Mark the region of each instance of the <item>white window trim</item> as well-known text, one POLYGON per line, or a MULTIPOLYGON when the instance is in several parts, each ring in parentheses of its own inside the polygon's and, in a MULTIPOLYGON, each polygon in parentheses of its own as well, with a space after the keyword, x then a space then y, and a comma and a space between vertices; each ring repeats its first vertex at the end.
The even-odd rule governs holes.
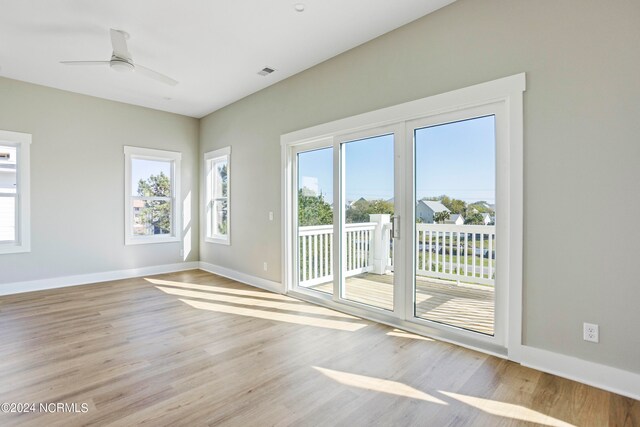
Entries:
POLYGON ((125 162, 125 189, 124 193, 125 229, 125 245, 151 244, 160 243, 181 242, 182 218, 182 211, 179 204, 180 200, 180 191, 181 161, 182 154, 177 152, 128 146, 124 146, 125 162), (132 158, 140 159, 166 161, 171 161, 173 166, 171 174, 172 188, 172 226, 171 235, 167 236, 160 235, 146 236, 134 236, 132 224, 133 218, 133 210, 131 201, 132 195, 131 170, 132 158))
POLYGON ((204 178, 203 188, 205 189, 204 196, 204 216, 206 223, 203 229, 204 235, 203 237, 205 242, 226 245, 231 245, 231 187, 232 183, 231 174, 231 146, 207 152, 204 155, 204 178), (210 175, 212 171, 211 166, 217 159, 226 159, 227 163, 227 230, 226 236, 216 235, 212 234, 211 228, 213 211, 209 208, 212 201, 212 179, 210 175))
MULTIPOLYGON (((281 135, 282 163, 282 202, 283 216, 282 233, 283 291, 312 302, 362 317, 399 327, 484 352, 518 361, 522 359, 522 305, 523 203, 523 93, 526 88, 525 74, 521 73, 507 77, 381 109, 281 135), (427 328, 408 320, 408 316, 379 315, 314 295, 306 295, 295 290, 294 238, 293 187, 294 154, 297 147, 315 144, 322 140, 334 140, 341 135, 428 118, 482 106, 499 103, 506 119, 504 154, 507 161, 500 166, 506 182, 501 188, 505 191, 502 195, 496 195, 503 201, 500 215, 503 226, 508 224, 508 232, 503 232, 508 241, 501 252, 505 255, 504 276, 508 277, 507 303, 508 321, 504 335, 506 349, 486 344, 485 340, 468 337, 463 333, 450 334, 446 328, 427 328)), ((412 188, 408 183, 406 188, 412 188)))
POLYGON ((32 134, 0 130, 0 144, 4 143, 17 147, 18 156, 17 173, 18 190, 16 200, 16 218, 17 222, 16 237, 16 241, 0 243, 0 254, 25 253, 31 251, 30 205, 30 145, 32 141, 32 134))

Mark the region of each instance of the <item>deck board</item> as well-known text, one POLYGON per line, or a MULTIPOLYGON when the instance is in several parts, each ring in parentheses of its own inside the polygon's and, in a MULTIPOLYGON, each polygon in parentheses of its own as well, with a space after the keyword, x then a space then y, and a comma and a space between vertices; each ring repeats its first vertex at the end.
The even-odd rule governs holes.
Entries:
MULTIPOLYGON (((435 279, 431 280, 422 277, 417 278, 416 311, 418 317, 437 322, 490 335, 494 334, 495 294, 492 287, 462 284, 458 285, 435 279)), ((346 279, 345 294, 348 300, 370 305, 387 310, 393 310, 393 274, 380 275, 366 273, 346 279)), ((332 283, 315 285, 313 289, 328 293, 332 292, 332 283)))

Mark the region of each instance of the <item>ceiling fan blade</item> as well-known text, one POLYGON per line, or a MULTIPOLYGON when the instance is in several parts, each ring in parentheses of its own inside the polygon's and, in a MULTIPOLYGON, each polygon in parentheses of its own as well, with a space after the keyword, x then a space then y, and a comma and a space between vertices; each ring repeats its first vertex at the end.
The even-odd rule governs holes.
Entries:
POLYGON ((110 61, 60 61, 61 64, 70 65, 106 65, 110 64, 110 61))
POLYGON ((135 63, 135 71, 141 74, 161 82, 169 85, 174 86, 179 82, 165 75, 135 63))
POLYGON ((124 32, 119 30, 110 29, 111 40, 113 49, 113 54, 118 57, 125 59, 131 59, 131 55, 128 50, 126 40, 128 35, 124 32))

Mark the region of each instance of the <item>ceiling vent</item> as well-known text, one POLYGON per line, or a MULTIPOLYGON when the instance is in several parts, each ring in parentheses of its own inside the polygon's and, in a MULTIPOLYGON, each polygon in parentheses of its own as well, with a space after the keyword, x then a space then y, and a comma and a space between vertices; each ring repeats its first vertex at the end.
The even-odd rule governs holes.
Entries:
POLYGON ((262 76, 266 76, 274 72, 275 70, 271 68, 267 67, 266 67, 257 73, 258 74, 262 76))

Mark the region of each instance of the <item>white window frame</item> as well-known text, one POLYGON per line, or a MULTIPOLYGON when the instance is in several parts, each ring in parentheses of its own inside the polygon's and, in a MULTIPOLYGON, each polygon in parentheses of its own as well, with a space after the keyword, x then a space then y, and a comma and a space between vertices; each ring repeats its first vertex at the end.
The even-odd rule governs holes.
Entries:
POLYGON ((31 248, 30 209, 30 145, 32 141, 32 134, 0 130, 0 145, 6 145, 16 147, 17 155, 17 162, 16 166, 17 176, 17 190, 15 196, 10 196, 15 198, 15 221, 16 229, 15 240, 0 242, 0 254, 24 253, 30 252, 31 248))
MULTIPOLYGON (((520 362, 522 355, 522 298, 523 208, 523 93, 526 87, 525 73, 515 75, 342 119, 282 135, 281 139, 282 157, 283 269, 284 275, 283 292, 327 307, 468 347, 520 362), (305 146, 312 146, 320 141, 337 141, 342 135, 360 132, 384 126, 400 125, 405 126, 414 121, 431 119, 442 121, 448 115, 456 116, 456 112, 469 111, 488 105, 493 106, 498 111, 502 125, 497 132, 497 174, 503 177, 496 190, 500 205, 500 224, 501 246, 500 255, 501 271, 500 280, 506 281, 503 305, 505 313, 502 319, 504 327, 501 337, 494 339, 447 326, 425 325, 413 318, 412 313, 381 314, 336 302, 329 297, 306 294, 295 288, 295 235, 294 188, 295 152, 305 146)), ((405 183, 403 193, 397 195, 400 199, 413 200, 413 167, 406 167, 403 179, 405 183)), ((397 154, 406 158, 412 154, 413 136, 409 129, 404 129, 405 149, 397 154)), ((411 221, 400 221, 401 235, 410 236, 414 231, 411 221)), ((411 274, 413 270, 413 256, 406 256, 403 262, 405 271, 411 274)), ((412 253, 411 239, 403 244, 407 253, 412 253)), ((340 182, 339 171, 334 170, 334 186, 340 182)), ((406 308, 411 306, 408 293, 404 299, 406 308)))
POLYGON ((125 189, 124 193, 125 211, 125 245, 151 244, 160 243, 181 242, 182 218, 181 209, 179 209, 180 191, 181 161, 182 154, 178 152, 169 151, 128 146, 124 146, 125 162, 125 189), (171 199, 172 225, 170 235, 133 236, 133 220, 134 216, 132 199, 135 197, 132 193, 132 159, 154 160, 170 162, 172 166, 170 179, 172 192, 171 199))
POLYGON ((211 151, 204 154, 204 181, 205 195, 204 206, 206 222, 204 229, 204 238, 205 242, 227 245, 231 245, 231 151, 231 147, 226 147, 211 151), (213 173, 213 166, 220 161, 226 161, 227 167, 227 231, 226 235, 219 234, 215 232, 213 224, 214 214, 214 205, 216 200, 222 200, 225 198, 216 198, 213 193, 215 186, 213 181, 216 177, 213 173))

